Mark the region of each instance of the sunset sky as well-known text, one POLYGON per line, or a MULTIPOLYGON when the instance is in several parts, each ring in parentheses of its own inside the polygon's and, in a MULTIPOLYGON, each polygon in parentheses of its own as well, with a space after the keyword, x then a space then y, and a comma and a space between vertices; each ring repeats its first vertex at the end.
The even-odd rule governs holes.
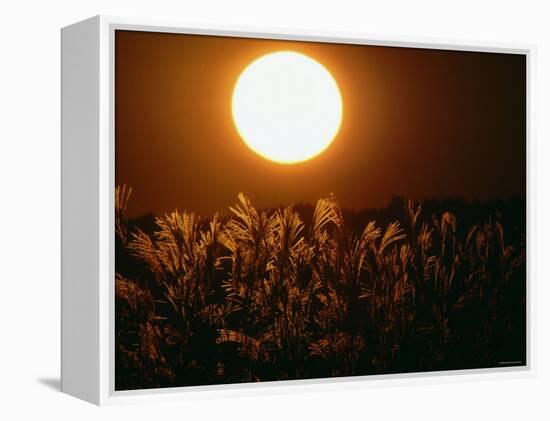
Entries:
POLYGON ((526 135, 525 56, 519 55, 351 45, 125 31, 116 31, 115 123, 116 165, 116 185, 126 184, 134 188, 128 210, 131 217, 150 212, 161 214, 176 209, 208 214, 223 212, 236 202, 237 192, 244 192, 260 207, 297 203, 311 203, 334 192, 342 207, 354 209, 385 206, 394 193, 416 199, 457 196, 473 199, 506 198, 516 195, 525 196, 526 135), (343 99, 343 116, 341 128, 332 145, 320 155, 303 163, 288 165, 271 162, 252 152, 239 137, 231 116, 231 96, 238 77, 248 64, 264 54, 289 50, 305 54, 325 66, 337 82, 343 99))

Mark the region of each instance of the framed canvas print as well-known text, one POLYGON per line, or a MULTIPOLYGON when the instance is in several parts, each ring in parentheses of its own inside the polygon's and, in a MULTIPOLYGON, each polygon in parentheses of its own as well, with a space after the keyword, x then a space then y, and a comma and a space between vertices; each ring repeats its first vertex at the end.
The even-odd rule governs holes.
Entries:
POLYGON ((413 376, 433 377, 438 374, 499 375, 533 371, 530 348, 529 223, 529 89, 531 48, 483 45, 458 45, 305 33, 255 32, 234 28, 191 28, 102 17, 97 17, 62 29, 62 391, 96 403, 183 396, 203 391, 224 392, 269 386, 302 388, 317 384, 386 378, 403 381, 413 376))

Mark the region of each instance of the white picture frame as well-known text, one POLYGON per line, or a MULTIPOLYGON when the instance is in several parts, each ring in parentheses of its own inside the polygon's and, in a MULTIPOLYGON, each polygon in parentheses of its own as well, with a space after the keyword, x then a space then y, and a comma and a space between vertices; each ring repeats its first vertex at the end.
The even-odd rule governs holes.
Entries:
POLYGON ((534 337, 534 304, 530 252, 527 256, 527 365, 523 367, 510 367, 428 373, 400 374, 261 383, 187 387, 131 391, 114 391, 114 167, 114 31, 118 29, 146 31, 340 43, 521 54, 527 57, 527 251, 532 248, 533 205, 532 201, 533 143, 531 138, 533 93, 533 74, 534 46, 418 39, 388 39, 366 34, 329 33, 271 28, 201 25, 187 25, 175 22, 97 16, 61 29, 62 76, 62 321, 61 391, 98 405, 150 401, 177 400, 209 396, 241 396, 245 395, 379 386, 383 384, 420 384, 483 379, 491 377, 507 378, 533 376, 535 372, 534 337))

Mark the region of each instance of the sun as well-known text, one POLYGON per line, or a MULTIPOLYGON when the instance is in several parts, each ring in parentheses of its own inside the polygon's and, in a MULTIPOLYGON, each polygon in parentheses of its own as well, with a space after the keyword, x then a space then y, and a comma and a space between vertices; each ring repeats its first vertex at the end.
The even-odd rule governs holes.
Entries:
POLYGON ((237 80, 232 97, 232 113, 234 122, 240 136, 250 149, 266 159, 283 164, 293 164, 303 162, 316 157, 328 148, 339 131, 343 113, 343 105, 339 87, 330 72, 320 63, 304 54, 288 51, 282 51, 261 56, 246 67, 237 80))

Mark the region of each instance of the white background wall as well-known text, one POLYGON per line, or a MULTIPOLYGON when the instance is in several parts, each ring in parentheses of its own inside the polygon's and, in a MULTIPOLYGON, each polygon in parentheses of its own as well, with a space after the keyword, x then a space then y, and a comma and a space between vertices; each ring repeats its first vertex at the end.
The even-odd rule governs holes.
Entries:
POLYGON ((211 1, 163 0, 19 1, 2 2, 0 30, 0 178, 0 418, 5 419, 160 419, 168 417, 172 419, 439 419, 549 419, 550 391, 548 356, 549 249, 545 239, 550 236, 548 218, 549 151, 550 15, 546 1, 470 1, 448 2, 440 0, 367 1, 229 0, 211 1), (534 143, 536 148, 536 209, 533 280, 536 285, 536 349, 538 356, 538 376, 530 379, 471 381, 433 384, 381 387, 317 393, 304 393, 157 405, 98 408, 58 393, 59 362, 60 252, 60 142, 59 137, 60 27, 99 13, 176 19, 186 23, 228 23, 360 32, 388 36, 406 36, 450 39, 532 43, 538 46, 536 62, 534 143))

